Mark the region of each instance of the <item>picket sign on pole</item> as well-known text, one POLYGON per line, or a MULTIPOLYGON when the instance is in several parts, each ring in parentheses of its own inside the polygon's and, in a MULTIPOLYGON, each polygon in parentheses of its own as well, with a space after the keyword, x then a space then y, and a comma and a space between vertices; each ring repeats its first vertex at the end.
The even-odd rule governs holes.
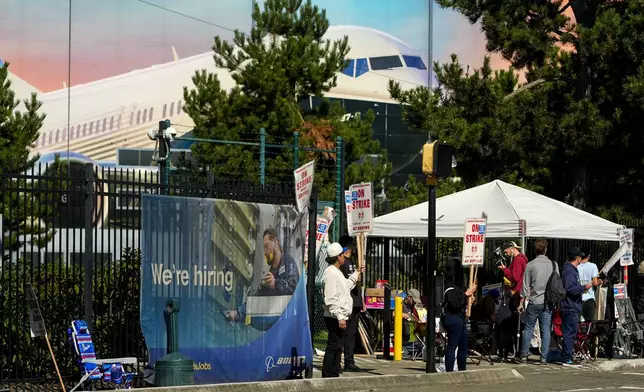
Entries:
POLYGON ((37 297, 30 283, 26 283, 24 291, 29 308, 30 332, 32 338, 39 337, 44 337, 46 341, 62 390, 66 392, 66 389, 60 372, 55 357, 47 332, 38 301, 37 297))
MULTIPOLYGON (((462 262, 462 266, 470 266, 469 283, 468 287, 472 287, 475 283, 478 277, 478 266, 484 265, 485 249, 485 244, 487 221, 487 215, 483 213, 484 218, 466 219, 463 241, 462 262)), ((467 316, 469 317, 471 313, 472 301, 472 296, 468 301, 467 316)))
POLYGON ((358 267, 360 271, 364 265, 364 255, 366 248, 366 235, 372 233, 373 225, 373 196, 371 183, 361 183, 351 185, 348 191, 345 191, 345 203, 347 219, 347 226, 349 235, 356 237, 357 250, 358 254, 358 267))
POLYGON ((294 171, 295 183, 296 207, 300 213, 304 213, 309 205, 313 187, 315 167, 315 161, 310 161, 294 171))

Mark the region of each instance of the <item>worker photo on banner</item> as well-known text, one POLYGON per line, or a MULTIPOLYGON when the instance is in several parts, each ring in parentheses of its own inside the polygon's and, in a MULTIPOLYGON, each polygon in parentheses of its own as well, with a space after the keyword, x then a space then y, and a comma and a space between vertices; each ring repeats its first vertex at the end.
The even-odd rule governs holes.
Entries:
POLYGON ((195 380, 199 383, 277 380, 286 378, 291 370, 290 361, 277 359, 295 357, 302 362, 310 363, 312 356, 304 278, 302 274, 306 220, 293 207, 221 200, 146 195, 142 202, 142 236, 141 325, 152 363, 164 355, 167 348, 165 306, 167 299, 179 299, 178 331, 180 352, 195 360, 195 380), (273 358, 273 365, 267 370, 267 358, 273 358))

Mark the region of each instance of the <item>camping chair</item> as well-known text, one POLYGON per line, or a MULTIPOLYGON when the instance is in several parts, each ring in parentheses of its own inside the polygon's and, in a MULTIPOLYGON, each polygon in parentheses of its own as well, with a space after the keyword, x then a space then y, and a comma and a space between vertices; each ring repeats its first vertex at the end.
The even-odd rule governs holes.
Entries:
POLYGON ((130 373, 125 371, 123 365, 133 365, 137 363, 137 358, 97 359, 91 336, 87 325, 84 320, 74 320, 68 330, 69 340, 79 358, 80 369, 83 375, 80 381, 71 391, 72 392, 83 386, 87 382, 89 382, 89 391, 98 385, 103 386, 108 386, 113 389, 131 389, 132 380, 136 373, 130 373))

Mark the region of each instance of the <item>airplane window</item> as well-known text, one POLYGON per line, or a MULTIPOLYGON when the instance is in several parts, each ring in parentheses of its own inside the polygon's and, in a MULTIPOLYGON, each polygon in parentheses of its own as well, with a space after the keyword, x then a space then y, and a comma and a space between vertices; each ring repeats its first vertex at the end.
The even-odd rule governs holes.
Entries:
POLYGON ((46 135, 44 132, 41 136, 41 146, 44 146, 46 142, 46 135))
POLYGON ((86 134, 87 128, 87 124, 86 122, 83 126, 83 134, 81 135, 85 136, 86 134))
POLYGON ((48 144, 52 144, 53 138, 53 132, 49 132, 49 137, 48 144))
POLYGON ((355 76, 356 78, 368 72, 369 70, 367 60, 366 58, 356 59, 356 69, 355 76))
POLYGON ((350 60, 346 60, 345 63, 345 67, 342 72, 344 74, 350 77, 354 77, 355 61, 356 60, 352 59, 350 60))
POLYGON ((371 70, 385 70, 395 68, 403 67, 402 63, 399 56, 382 56, 378 57, 373 57, 369 58, 371 66, 371 70))
POLYGON ((140 122, 141 115, 141 111, 140 110, 138 111, 137 112, 136 124, 139 124, 140 122))
POLYGON ((67 128, 64 128, 62 134, 62 139, 64 142, 67 138, 67 128))
POLYGON ((167 104, 164 104, 163 109, 163 116, 161 117, 165 118, 167 114, 167 104))
POLYGON ((181 114, 182 106, 182 102, 180 99, 177 106, 177 115, 181 114))
POLYGON ((107 129, 107 120, 106 117, 103 121, 102 126, 102 130, 104 133, 107 129))
POLYGON ((71 128, 70 136, 70 140, 72 140, 74 137, 74 132, 75 128, 73 125, 71 128))
POLYGON ((418 56, 403 55, 403 58, 408 68, 415 68, 423 70, 427 69, 422 59, 418 56))
POLYGON ((120 129, 122 117, 120 114, 117 121, 117 129, 120 129))
POLYGON ((132 112, 130 118, 130 126, 133 125, 134 121, 134 112, 132 112))
POLYGON ((92 135, 94 126, 94 122, 91 122, 90 124, 89 131, 89 135, 92 135))
POLYGON ((149 119, 149 121, 152 121, 153 119, 153 112, 154 108, 150 108, 149 119))
POLYGON ((144 109, 143 114, 143 122, 145 123, 147 120, 147 109, 144 109))
POLYGON ((170 111, 169 115, 171 118, 174 114, 174 103, 175 102, 171 103, 170 107, 170 111))
POLYGON ((112 116, 110 119, 109 129, 110 131, 113 130, 114 121, 114 117, 112 116))
POLYGON ((58 143, 59 137, 59 131, 61 130, 57 129, 55 135, 55 143, 58 143))

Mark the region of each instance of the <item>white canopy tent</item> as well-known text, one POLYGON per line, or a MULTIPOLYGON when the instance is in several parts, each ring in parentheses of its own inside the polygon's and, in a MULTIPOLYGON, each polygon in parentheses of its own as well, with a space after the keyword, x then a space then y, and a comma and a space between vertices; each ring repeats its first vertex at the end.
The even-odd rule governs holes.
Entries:
MULTIPOLYGON (((619 230, 622 226, 575 208, 569 205, 528 190, 501 181, 496 180, 489 183, 436 199, 436 237, 441 238, 463 238, 465 219, 481 217, 482 211, 488 215, 487 238, 505 238, 534 237, 608 241, 619 241, 619 230)), ((413 238, 427 237, 428 225, 428 203, 425 202, 408 208, 375 218, 372 236, 376 237, 413 238)))

